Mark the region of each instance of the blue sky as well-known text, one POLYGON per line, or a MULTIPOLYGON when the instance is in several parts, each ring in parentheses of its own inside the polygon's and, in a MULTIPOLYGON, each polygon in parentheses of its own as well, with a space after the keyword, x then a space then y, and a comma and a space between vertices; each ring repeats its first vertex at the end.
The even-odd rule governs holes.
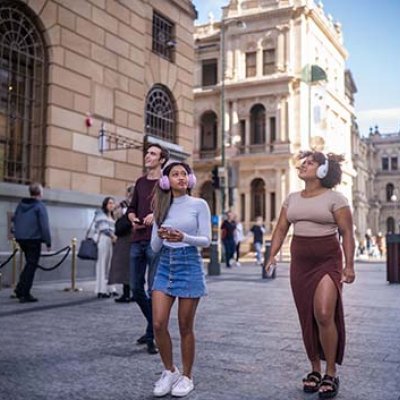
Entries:
MULTIPOLYGON (((344 35, 344 43, 349 53, 347 65, 351 70, 358 89, 356 96, 356 114, 361 133, 366 136, 370 126, 378 125, 382 133, 400 132, 400 0, 323 0, 324 9, 327 14, 331 14, 335 21, 341 22, 344 35)), ((193 0, 199 15, 197 23, 207 22, 209 11, 213 13, 216 20, 221 18, 221 6, 228 4, 230 0, 193 0)))

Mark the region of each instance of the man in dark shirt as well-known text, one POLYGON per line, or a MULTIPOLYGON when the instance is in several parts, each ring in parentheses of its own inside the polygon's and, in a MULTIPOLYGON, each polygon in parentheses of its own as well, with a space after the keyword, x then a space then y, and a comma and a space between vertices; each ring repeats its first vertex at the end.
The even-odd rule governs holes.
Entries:
POLYGON ((260 215, 256 219, 256 224, 252 226, 253 227, 249 230, 253 233, 253 239, 254 249, 256 253, 256 260, 259 265, 262 265, 262 251, 263 237, 265 233, 265 228, 263 224, 263 219, 260 215))
POLYGON ((41 253, 41 246, 43 241, 49 250, 51 246, 51 240, 47 210, 41 200, 43 193, 43 187, 38 183, 32 183, 29 187, 30 197, 21 200, 16 209, 13 219, 13 229, 15 238, 25 256, 26 264, 21 274, 15 290, 15 295, 22 303, 29 302, 36 302, 37 298, 33 297, 30 292, 41 253))
POLYGON ((234 220, 234 215, 231 211, 227 212, 227 218, 223 222, 221 226, 221 237, 225 252, 225 257, 226 267, 229 268, 231 267, 231 260, 233 259, 236 247, 235 240, 235 236, 234 236, 236 228, 236 224, 234 220))
POLYGON ((140 308, 147 321, 147 326, 146 333, 136 341, 139 344, 147 344, 147 351, 151 354, 155 354, 158 352, 154 342, 154 338, 152 318, 151 290, 157 265, 158 259, 152 250, 150 245, 153 220, 153 215, 151 207, 154 187, 158 182, 162 174, 161 170, 169 158, 169 152, 158 144, 150 144, 145 151, 144 158, 144 163, 147 173, 136 181, 135 187, 131 203, 127 211, 128 217, 133 226, 133 233, 130 254, 130 268, 131 286, 133 293, 133 297, 140 308), (147 283, 148 293, 145 292, 146 276, 147 267, 147 283))

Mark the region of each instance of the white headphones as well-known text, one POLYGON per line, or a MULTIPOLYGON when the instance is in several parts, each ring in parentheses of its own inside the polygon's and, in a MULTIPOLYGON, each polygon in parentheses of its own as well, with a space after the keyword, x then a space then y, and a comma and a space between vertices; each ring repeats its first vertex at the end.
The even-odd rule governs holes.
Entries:
POLYGON ((318 167, 316 173, 317 178, 322 179, 323 179, 327 176, 329 168, 329 163, 328 158, 329 157, 325 156, 325 162, 318 167))

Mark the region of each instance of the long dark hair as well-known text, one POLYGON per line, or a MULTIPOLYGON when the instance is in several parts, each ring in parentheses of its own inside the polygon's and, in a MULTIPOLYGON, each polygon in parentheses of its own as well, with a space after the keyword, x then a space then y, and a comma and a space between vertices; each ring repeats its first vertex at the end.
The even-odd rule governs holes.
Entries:
MULTIPOLYGON (((161 226, 165 220, 172 202, 173 198, 171 189, 167 190, 161 189, 160 185, 156 184, 154 189, 154 193, 152 202, 152 206, 155 220, 158 226, 161 226)), ((168 177, 171 171, 174 167, 179 165, 185 168, 188 174, 192 173, 190 166, 184 162, 172 162, 165 167, 162 172, 162 175, 168 177)), ((188 194, 192 194, 191 193, 190 189, 187 189, 188 194)))
MULTIPOLYGON (((105 197, 102 203, 102 204, 101 208, 103 212, 107 215, 108 215, 107 205, 110 200, 113 200, 115 203, 115 201, 114 197, 110 196, 106 197, 105 197)), ((114 213, 112 210, 110 214, 111 214, 112 218, 114 218, 114 213)))

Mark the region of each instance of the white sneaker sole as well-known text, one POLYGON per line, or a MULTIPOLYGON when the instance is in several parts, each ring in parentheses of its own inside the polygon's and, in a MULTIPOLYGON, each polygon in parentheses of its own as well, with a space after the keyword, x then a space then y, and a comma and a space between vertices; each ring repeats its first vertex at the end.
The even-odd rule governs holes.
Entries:
POLYGON ((174 390, 171 391, 171 395, 174 397, 184 397, 186 396, 194 390, 194 387, 191 388, 191 389, 183 393, 178 393, 174 392, 174 390))

